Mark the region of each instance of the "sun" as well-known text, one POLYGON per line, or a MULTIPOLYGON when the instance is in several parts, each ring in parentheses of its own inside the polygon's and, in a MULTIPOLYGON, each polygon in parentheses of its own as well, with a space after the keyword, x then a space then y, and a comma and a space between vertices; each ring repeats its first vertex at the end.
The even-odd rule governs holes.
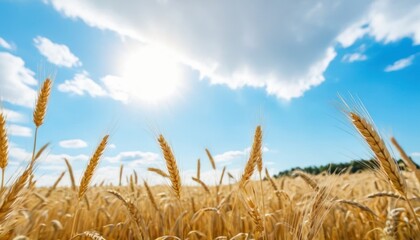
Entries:
POLYGON ((181 65, 174 56, 174 55, 160 48, 152 46, 144 46, 136 48, 125 56, 123 58, 121 62, 121 76, 124 84, 132 100, 139 100, 144 103, 155 104, 171 100, 181 92, 182 84, 182 77, 181 65))

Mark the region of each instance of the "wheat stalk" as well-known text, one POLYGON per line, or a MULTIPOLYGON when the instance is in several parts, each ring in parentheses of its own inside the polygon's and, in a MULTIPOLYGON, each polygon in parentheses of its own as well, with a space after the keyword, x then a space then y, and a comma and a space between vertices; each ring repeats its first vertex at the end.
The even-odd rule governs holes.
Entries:
POLYGON ((169 145, 166 141, 162 134, 160 135, 158 139, 158 140, 166 162, 167 169, 169 173, 169 178, 172 184, 172 188, 174 191, 178 199, 180 199, 181 195, 181 180, 179 172, 175 158, 169 145))
POLYGON ((49 197, 52 192, 57 186, 64 176, 66 172, 64 171, 63 171, 54 183, 52 187, 50 187, 46 195, 44 196, 47 198, 49 197))
POLYGON ((91 158, 84 173, 80 183, 79 192, 78 194, 79 202, 87 190, 88 186, 90 183, 92 177, 102 155, 106 147, 108 141, 109 135, 105 135, 102 140, 98 146, 95 152, 91 158))
POLYGON ((403 148, 402 148, 394 137, 391 137, 391 141, 394 146, 396 147, 400 154, 404 162, 412 172, 414 172, 415 175, 418 181, 420 182, 420 170, 418 169, 417 169, 416 165, 413 161, 406 153, 403 148))
POLYGON ((68 160, 65 157, 64 159, 65 163, 68 169, 69 174, 71 182, 71 187, 73 191, 76 191, 76 186, 75 179, 72 167, 68 160))
POLYGON ((146 181, 144 181, 144 185, 146 189, 146 191, 150 201, 155 209, 158 210, 158 206, 156 202, 152 192, 149 186, 146 181))
POLYGON ((319 188, 317 194, 314 199, 311 209, 309 219, 309 231, 306 239, 314 239, 314 238, 320 230, 321 227, 323 222, 323 218, 325 217, 325 211, 329 210, 327 206, 325 206, 328 196, 327 188, 325 187, 321 187, 323 188, 319 188))

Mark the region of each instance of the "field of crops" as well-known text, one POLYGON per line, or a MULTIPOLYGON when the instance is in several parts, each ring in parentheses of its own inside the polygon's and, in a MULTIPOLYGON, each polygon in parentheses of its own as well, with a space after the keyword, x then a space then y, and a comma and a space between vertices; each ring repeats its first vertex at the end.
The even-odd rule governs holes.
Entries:
MULTIPOLYGON (((122 167, 118 186, 92 185, 91 180, 108 144, 108 135, 104 136, 90 160, 81 179, 74 179, 71 164, 67 161, 67 169, 72 185, 66 188, 56 186, 65 177, 63 173, 52 186, 47 188, 38 188, 32 174, 36 169, 37 160, 48 146, 35 146, 32 159, 24 171, 10 184, 1 188, 0 223, 0 239, 287 239, 420 239, 420 192, 419 188, 420 172, 395 139, 391 140, 400 156, 393 156, 365 113, 358 108, 349 108, 345 111, 349 119, 371 149, 379 167, 374 170, 351 174, 344 172, 340 174, 323 173, 316 176, 297 171, 290 176, 273 179, 264 168, 264 157, 262 153, 263 130, 260 125, 256 127, 250 155, 240 178, 235 179, 225 167, 217 185, 210 185, 200 179, 200 164, 197 164, 197 174, 193 179, 199 186, 183 185, 176 158, 164 136, 160 135, 157 140, 166 163, 166 169, 148 169, 160 178, 167 178, 168 185, 149 186, 134 172, 129 178, 128 184, 122 184, 122 167), (406 170, 401 171, 394 157, 401 157, 404 161, 406 170), (224 178, 230 178, 231 185, 222 184, 224 178)), ((41 88, 34 112, 34 123, 37 130, 43 124, 52 82, 47 79, 41 88)), ((0 116, 0 166, 3 171, 7 170, 8 156, 8 138, 6 132, 6 119, 3 112, 0 116)), ((212 167, 216 170, 212 154, 207 151, 212 167)))

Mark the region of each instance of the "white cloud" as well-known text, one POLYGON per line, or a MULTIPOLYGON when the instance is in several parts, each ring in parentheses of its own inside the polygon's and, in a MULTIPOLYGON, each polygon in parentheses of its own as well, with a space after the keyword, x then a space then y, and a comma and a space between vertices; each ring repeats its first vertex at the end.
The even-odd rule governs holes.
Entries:
POLYGON ((376 0, 369 7, 368 5, 369 10, 366 15, 362 16, 359 21, 355 22, 351 26, 341 33, 341 35, 336 39, 345 47, 351 46, 358 39, 366 35, 373 37, 377 41, 381 41, 385 43, 394 42, 406 37, 408 37, 412 39, 415 45, 420 44, 420 2, 413 0, 400 1, 382 0, 376 0))
POLYGON ((63 154, 47 154, 41 159, 39 160, 42 162, 49 163, 53 163, 62 162, 64 158, 68 159, 70 161, 85 161, 89 160, 89 156, 88 156, 84 154, 75 155, 63 154))
POLYGON ((93 80, 89 77, 88 73, 84 71, 84 72, 76 74, 73 79, 69 80, 65 80, 64 83, 58 85, 58 89, 59 91, 72 93, 78 95, 83 95, 88 94, 92 97, 102 96, 106 96, 107 92, 99 85, 93 80))
POLYGON ((58 44, 53 42, 49 39, 41 36, 37 36, 37 37, 33 39, 35 46, 39 51, 42 55, 46 57, 48 61, 56 65, 70 68, 74 66, 81 66, 82 64, 79 59, 79 58, 74 55, 66 45, 62 44, 58 44))
POLYGON ((353 24, 342 32, 337 38, 337 40, 342 46, 346 48, 354 44, 355 41, 360 38, 367 34, 369 30, 366 25, 366 20, 362 20, 364 21, 359 21, 353 24))
POLYGON ((109 144, 108 147, 110 149, 115 149, 116 147, 116 145, 114 144, 109 144))
POLYGON ((2 47, 8 50, 13 50, 15 48, 13 44, 12 43, 8 43, 7 41, 0 37, 0 47, 2 47))
POLYGON ((215 161, 218 162, 226 162, 228 163, 232 161, 233 160, 242 158, 249 154, 249 148, 241 151, 228 151, 214 156, 215 161))
MULTIPOLYGON (((59 163, 61 167, 65 165, 64 164, 63 159, 65 158, 69 160, 70 162, 75 161, 85 161, 89 160, 89 156, 88 156, 84 154, 73 155, 65 154, 56 154, 48 153, 48 149, 47 151, 44 151, 44 153, 37 162, 41 164, 46 163, 50 166, 52 165, 49 163, 59 163)), ((11 142, 9 152, 9 156, 14 160, 19 161, 30 160, 32 156, 32 152, 27 151, 27 150, 17 146, 16 144, 12 143, 11 142)), ((40 165, 43 167, 44 169, 44 165, 40 165)), ((51 169, 53 168, 55 167, 51 167, 51 169)))
POLYGON ((14 144, 10 144, 9 153, 9 155, 11 159, 19 162, 26 161, 30 160, 32 156, 32 153, 29 152, 22 148, 18 147, 14 144))
POLYGON ((11 124, 7 126, 7 128, 9 135, 14 136, 27 137, 31 137, 32 135, 32 129, 27 127, 22 126, 13 124, 11 124))
MULTIPOLYGON (((103 97, 108 97, 112 99, 123 103, 127 103, 134 99, 137 100, 153 100, 148 97, 155 99, 157 93, 152 89, 148 91, 146 82, 144 86, 146 89, 139 90, 137 84, 132 82, 132 79, 111 75, 107 75, 101 78, 100 81, 96 81, 90 78, 88 73, 85 71, 75 75, 74 79, 66 81, 58 86, 58 89, 63 92, 73 93, 79 95, 83 95, 87 93, 92 97, 100 96, 103 97)), ((164 86, 157 81, 153 87, 160 88, 158 90, 164 93, 172 90, 171 86, 164 85, 167 87, 163 88, 161 87, 164 86)), ((169 77, 164 79, 171 79, 169 77)), ((172 81, 172 79, 168 82, 172 81)))
POLYGON ((410 155, 413 157, 420 157, 420 152, 414 152, 410 155))
POLYGON ((37 82, 34 78, 34 73, 29 69, 25 67, 24 61, 20 58, 9 53, 4 52, 0 52, 0 85, 2 86, 0 90, 0 97, 5 101, 15 104, 28 107, 32 107, 34 103, 36 95, 36 91, 31 88, 32 86, 36 86, 37 82))
MULTIPOLYGON (((239 150, 227 151, 223 153, 215 155, 214 158, 214 159, 216 162, 227 163, 227 164, 232 162, 234 160, 240 160, 249 156, 250 150, 251 148, 249 147, 242 150, 239 150)), ((263 147, 263 152, 267 152, 270 150, 266 147, 263 147)))
POLYGON ((384 71, 386 72, 397 71, 405 68, 411 65, 415 57, 415 55, 411 55, 411 56, 396 61, 392 64, 386 67, 384 71))
POLYGON ((127 36, 150 45, 156 45, 178 56, 179 61, 199 71, 201 77, 207 79, 213 84, 223 84, 235 89, 247 86, 264 88, 268 93, 287 100, 302 96, 304 92, 322 83, 325 79, 323 74, 336 54, 334 48, 337 36, 351 25, 365 16, 368 12, 369 2, 359 0, 350 2, 342 1, 274 1, 263 4, 252 1, 243 1, 239 4, 233 2, 205 1, 184 2, 164 1, 126 1, 124 5, 111 0, 101 1, 97 0, 81 1, 49 0, 54 8, 68 17, 81 19, 91 26, 114 31, 125 37, 127 36))
POLYGON ((59 142, 59 145, 64 148, 82 148, 87 147, 87 143, 84 141, 80 139, 70 139, 68 140, 64 140, 59 142))
POLYGON ((126 152, 121 152, 116 155, 117 156, 109 157, 109 156, 104 158, 104 160, 109 162, 112 163, 124 163, 130 166, 146 165, 155 164, 160 159, 159 154, 151 152, 133 151, 124 151, 126 152))
POLYGON ((350 54, 345 54, 342 59, 342 61, 347 62, 351 62, 349 63, 353 62, 358 61, 363 61, 367 60, 367 56, 365 54, 359 53, 354 53, 350 54))
POLYGON ((354 1, 335 1, 331 0, 305 1, 273 1, 262 4, 252 1, 242 1, 239 5, 234 2, 204 1, 186 2, 164 1, 127 1, 123 4, 109 0, 77 0, 73 1, 59 0, 49 0, 53 7, 67 17, 81 19, 90 26, 115 31, 123 37, 130 37, 144 44, 157 45, 178 56, 179 61, 199 71, 201 77, 207 79, 213 84, 224 84, 234 89, 247 86, 265 89, 268 93, 287 100, 302 96, 305 92, 325 81, 323 74, 336 55, 334 48, 339 42, 344 47, 349 47, 357 40, 367 35, 385 43, 396 41, 405 37, 413 38, 414 44, 420 44, 420 3, 414 0, 400 1, 383 0, 369 1, 358 0, 354 1))
POLYGON ((124 103, 128 103, 131 96, 130 93, 134 90, 130 90, 125 81, 120 77, 111 75, 107 75, 98 82, 90 78, 89 73, 85 71, 76 74, 73 79, 67 80, 63 83, 58 86, 59 91, 66 92, 78 95, 83 95, 87 94, 93 97, 108 97, 117 101, 124 103))
POLYGON ((398 1, 398 2, 388 0, 384 1, 375 1, 375 3, 370 14, 370 34, 374 36, 379 41, 383 41, 387 43, 396 41, 404 37, 411 37, 415 44, 420 44, 420 3, 415 0, 398 1))
POLYGON ((4 110, 0 110, 0 112, 2 111, 6 117, 6 120, 9 122, 26 122, 27 120, 26 116, 21 113, 8 109, 2 109, 4 110))

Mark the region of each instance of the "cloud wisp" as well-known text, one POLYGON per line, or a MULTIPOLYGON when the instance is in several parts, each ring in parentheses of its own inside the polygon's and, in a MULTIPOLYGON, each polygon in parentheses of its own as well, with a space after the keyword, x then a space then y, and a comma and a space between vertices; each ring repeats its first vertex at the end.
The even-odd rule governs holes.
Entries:
POLYGON ((401 59, 400 59, 396 61, 392 64, 387 66, 384 70, 386 72, 391 72, 401 70, 405 68, 406 68, 412 64, 414 59, 415 59, 415 55, 411 55, 411 56, 401 59))
POLYGON ((88 146, 88 144, 84 141, 80 139, 67 139, 69 140, 64 140, 59 142, 59 145, 63 148, 71 148, 75 149, 80 148, 84 148, 88 146))
POLYGON ((54 64, 58 66, 61 66, 69 68, 74 67, 81 66, 82 64, 78 57, 73 54, 70 50, 69 47, 63 44, 54 43, 49 39, 41 36, 37 36, 37 37, 33 39, 35 46, 44 57, 46 57, 49 62, 54 64))

